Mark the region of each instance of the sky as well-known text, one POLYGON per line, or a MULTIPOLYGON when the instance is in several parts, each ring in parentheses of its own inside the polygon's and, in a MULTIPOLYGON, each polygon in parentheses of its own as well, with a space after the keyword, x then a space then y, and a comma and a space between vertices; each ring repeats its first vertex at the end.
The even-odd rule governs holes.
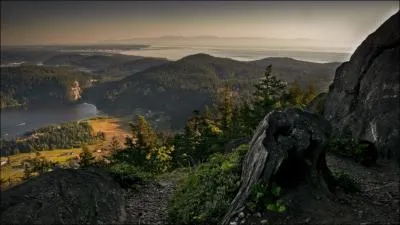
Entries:
POLYGON ((55 1, 21 2, 1 1, 1 45, 35 45, 58 44, 81 44, 96 43, 106 40, 119 40, 137 37, 154 37, 170 35, 179 36, 192 36, 209 35, 223 37, 250 37, 288 39, 306 39, 317 40, 328 45, 346 47, 353 47, 358 44, 388 18, 400 9, 397 1, 331 1, 290 2, 258 1, 232 2, 180 1, 176 2, 170 1, 160 2, 152 1, 148 2, 132 1, 99 1, 95 2, 85 1, 55 1))

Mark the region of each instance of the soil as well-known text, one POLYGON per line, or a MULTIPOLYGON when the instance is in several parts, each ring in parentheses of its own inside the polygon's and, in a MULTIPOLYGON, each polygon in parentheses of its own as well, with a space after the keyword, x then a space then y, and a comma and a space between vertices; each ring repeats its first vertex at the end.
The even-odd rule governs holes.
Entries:
MULTIPOLYGON (((231 224, 244 224, 248 225, 257 224, 275 224, 355 224, 359 225, 378 224, 400 224, 400 208, 399 204, 400 198, 399 189, 400 171, 398 165, 392 162, 384 161, 378 161, 376 166, 366 167, 351 160, 331 155, 327 155, 327 162, 330 169, 335 172, 342 171, 349 175, 354 181, 360 185, 361 189, 361 193, 346 193, 343 189, 339 188, 334 192, 337 198, 329 199, 317 190, 311 190, 306 186, 301 186, 284 194, 283 198, 288 210, 283 213, 274 213, 266 211, 252 214, 245 211, 242 218, 234 218, 235 222, 231 222, 231 224)), ((127 208, 127 224, 167 224, 167 205, 175 190, 177 181, 165 179, 157 182, 148 183, 137 187, 136 190, 129 190, 127 208)))

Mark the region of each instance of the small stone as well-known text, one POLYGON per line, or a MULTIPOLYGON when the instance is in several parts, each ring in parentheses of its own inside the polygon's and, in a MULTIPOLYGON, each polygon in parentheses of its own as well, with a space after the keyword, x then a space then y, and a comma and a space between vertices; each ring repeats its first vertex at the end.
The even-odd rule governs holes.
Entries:
POLYGON ((261 213, 259 212, 257 212, 256 215, 257 217, 261 217, 261 213))
POLYGON ((263 225, 268 223, 268 220, 264 219, 265 220, 261 220, 260 223, 263 224, 263 225))
POLYGON ((367 222, 362 222, 364 223, 360 223, 360 225, 369 225, 371 223, 367 222))
POLYGON ((306 217, 305 223, 309 223, 311 220, 311 218, 309 216, 307 219, 306 217))
POLYGON ((363 211, 359 210, 361 211, 358 211, 358 214, 363 214, 363 211))
POLYGON ((239 224, 235 221, 233 221, 229 223, 231 224, 229 225, 235 225, 239 224))
POLYGON ((239 214, 239 218, 244 218, 245 216, 244 212, 240 212, 239 214))
POLYGON ((246 220, 244 219, 239 223, 244 224, 245 224, 246 220))

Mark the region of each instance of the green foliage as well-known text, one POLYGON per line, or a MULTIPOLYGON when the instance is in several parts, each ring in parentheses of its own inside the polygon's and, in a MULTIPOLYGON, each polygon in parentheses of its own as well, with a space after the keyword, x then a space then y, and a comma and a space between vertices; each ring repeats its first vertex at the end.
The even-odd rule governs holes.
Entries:
POLYGON ((252 187, 252 191, 250 195, 249 200, 247 203, 247 209, 253 212, 264 210, 275 212, 282 213, 286 211, 286 206, 280 198, 282 190, 283 189, 274 183, 267 187, 267 186, 261 183, 257 183, 252 187))
POLYGON ((143 116, 138 116, 135 122, 130 124, 131 129, 133 136, 132 138, 128 137, 126 139, 126 144, 127 148, 118 151, 114 151, 111 160, 116 163, 126 163, 141 169, 150 173, 157 174, 167 171, 172 168, 172 159, 175 149, 174 145, 168 145, 169 138, 162 135, 164 134, 157 135, 143 116))
POLYGON ((85 145, 83 146, 82 147, 82 151, 79 155, 80 161, 79 163, 81 167, 86 167, 90 166, 93 162, 95 158, 90 151, 86 145, 85 145))
POLYGON ((354 181, 347 173, 343 172, 334 172, 333 174, 335 179, 336 185, 337 185, 342 188, 343 188, 344 191, 350 193, 354 193, 361 192, 361 188, 359 184, 354 181))
POLYGON ((40 175, 53 169, 57 164, 47 160, 45 157, 41 157, 37 156, 34 158, 25 160, 23 163, 24 163, 24 179, 28 179, 31 177, 33 173, 37 173, 40 175))
POLYGON ((126 188, 130 187, 135 184, 142 182, 151 178, 152 178, 152 174, 147 172, 141 168, 125 162, 120 162, 122 163, 115 163, 111 165, 108 169, 111 174, 116 181, 124 188, 126 188))
POLYGON ((331 137, 327 145, 327 151, 330 152, 334 153, 341 156, 354 159, 357 162, 362 163, 368 165, 375 160, 374 155, 376 154, 375 149, 373 149, 369 148, 368 144, 364 143, 357 139, 352 138, 340 137, 331 137))
POLYGON ((201 113, 197 111, 194 111, 193 116, 188 120, 186 125, 184 134, 175 136, 174 143, 176 147, 175 159, 176 159, 178 164, 188 165, 184 162, 188 162, 192 166, 204 161, 212 154, 220 151, 224 142, 223 131, 220 127, 218 123, 211 118, 209 118, 209 113, 201 113))
POLYGON ((223 216, 234 197, 239 186, 241 170, 241 164, 243 157, 248 149, 248 145, 242 145, 233 152, 225 155, 218 153, 212 155, 208 161, 198 166, 180 185, 169 205, 169 219, 171 224, 217 224, 223 216))
POLYGON ((92 144, 99 140, 104 140, 104 133, 100 133, 94 134, 93 129, 87 122, 69 122, 58 125, 53 125, 37 129, 24 135, 16 140, 7 141, 5 140, 0 140, 2 148, 1 155, 10 155, 18 153, 23 153, 35 151, 50 150, 58 148, 67 149, 75 147, 79 147, 83 144, 92 144))
POLYGON ((138 115, 136 120, 135 123, 130 123, 131 130, 133 134, 133 138, 136 139, 133 147, 136 148, 146 150, 153 148, 159 145, 156 133, 154 131, 151 127, 149 123, 147 121, 144 116, 138 115))
POLYGON ((276 108, 280 108, 282 105, 281 101, 285 92, 286 85, 281 81, 271 74, 272 70, 272 66, 270 65, 266 68, 265 77, 259 81, 259 83, 255 85, 256 90, 253 95, 251 114, 250 115, 252 120, 250 124, 251 127, 255 128, 258 124, 265 116, 269 112, 276 108))

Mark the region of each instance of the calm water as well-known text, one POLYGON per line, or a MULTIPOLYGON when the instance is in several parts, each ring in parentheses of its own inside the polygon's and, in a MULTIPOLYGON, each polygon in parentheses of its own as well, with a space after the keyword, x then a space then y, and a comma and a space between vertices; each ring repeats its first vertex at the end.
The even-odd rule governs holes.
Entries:
POLYGON ((28 131, 42 127, 47 125, 54 124, 76 120, 84 119, 98 115, 100 113, 95 106, 91 104, 84 103, 76 105, 60 107, 33 109, 23 110, 25 109, 7 109, 1 111, 1 137, 7 139, 11 139, 23 134, 28 131))
POLYGON ((139 50, 116 51, 121 54, 151 57, 160 57, 172 60, 177 60, 183 57, 194 54, 203 53, 209 54, 218 57, 224 57, 242 61, 246 61, 257 60, 269 57, 288 57, 300 60, 322 63, 329 62, 341 62, 349 60, 351 54, 342 52, 332 52, 297 50, 282 49, 278 50, 257 48, 233 48, 208 46, 196 47, 155 47, 144 48, 139 50))

